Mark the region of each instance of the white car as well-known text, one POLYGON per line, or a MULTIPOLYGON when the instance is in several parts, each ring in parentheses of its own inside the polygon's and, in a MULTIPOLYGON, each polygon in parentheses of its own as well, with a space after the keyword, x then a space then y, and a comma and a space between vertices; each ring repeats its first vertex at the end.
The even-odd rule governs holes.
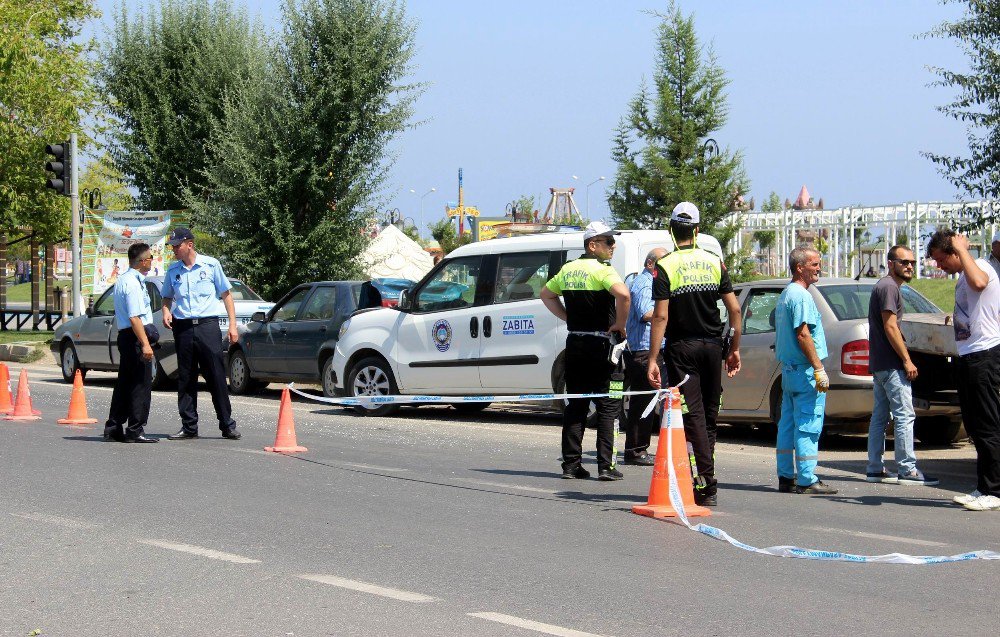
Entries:
MULTIPOLYGON (((567 261, 583 255, 583 231, 576 231, 496 239, 470 244, 453 251, 421 281, 403 293, 398 308, 359 311, 342 324, 328 379, 322 384, 342 396, 405 394, 461 395, 560 392, 564 386, 563 355, 567 326, 546 309, 539 297, 541 288, 567 261)), ((674 248, 668 230, 627 230, 617 237, 612 264, 624 279, 640 270, 648 252, 657 247, 674 248)), ((721 255, 718 241, 708 235, 699 235, 700 246, 721 255)), ((377 416, 394 411, 395 405, 382 405, 364 412, 377 416)), ((489 403, 455 404, 456 409, 473 411, 485 408, 489 403)))

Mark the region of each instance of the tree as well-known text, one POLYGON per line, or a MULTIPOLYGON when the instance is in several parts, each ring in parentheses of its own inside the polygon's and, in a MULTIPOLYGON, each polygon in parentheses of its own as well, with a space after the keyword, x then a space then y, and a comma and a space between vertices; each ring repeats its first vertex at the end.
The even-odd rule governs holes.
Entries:
POLYGON ((369 241, 367 232, 376 216, 377 198, 391 163, 387 145, 407 127, 420 86, 406 83, 414 50, 414 28, 398 2, 383 0, 288 0, 284 7, 282 38, 264 69, 230 92, 209 142, 209 154, 215 159, 205 168, 206 191, 188 187, 184 198, 198 224, 226 238, 222 250, 233 270, 268 297, 276 297, 298 283, 320 279, 347 279, 362 275, 357 257, 369 241))
POLYGON ((519 219, 512 219, 512 221, 529 221, 533 219, 533 215, 537 205, 535 196, 531 195, 522 195, 513 201, 519 219))
POLYGON ((150 7, 147 14, 132 19, 124 2, 115 18, 113 28, 102 49, 102 70, 99 76, 102 91, 110 97, 110 150, 113 162, 138 192, 138 204, 147 209, 173 209, 182 207, 184 187, 203 195, 207 188, 205 171, 215 160, 210 154, 209 135, 224 116, 225 101, 233 89, 260 75, 268 59, 262 29, 248 19, 245 12, 234 9, 228 0, 162 0, 158 6, 150 7))
POLYGON ((724 90, 728 82, 711 49, 703 50, 696 37, 693 17, 684 17, 672 1, 667 13, 660 15, 652 87, 642 84, 618 127, 613 141, 612 156, 618 167, 609 203, 616 225, 623 228, 660 228, 667 224, 671 209, 680 201, 691 201, 700 208, 702 228, 709 232, 729 211, 736 195, 749 191, 740 153, 726 149, 713 154, 717 147, 709 137, 726 123, 728 112, 724 90))
MULTIPOLYGON (((964 0, 966 9, 962 18, 953 22, 945 21, 924 36, 953 38, 966 53, 969 63, 967 72, 956 72, 937 67, 927 67, 940 78, 931 85, 953 87, 959 90, 954 101, 938 107, 940 112, 965 124, 969 155, 946 155, 929 152, 921 153, 936 165, 940 173, 958 189, 959 196, 977 199, 1000 200, 1000 157, 996 150, 1000 144, 1000 59, 996 52, 1000 49, 1000 0, 964 0)), ((994 210, 977 220, 977 224, 995 220, 998 212, 994 210)))
POLYGON ((72 132, 79 133, 81 146, 89 140, 81 125, 84 119, 97 113, 96 95, 91 86, 92 63, 88 57, 93 45, 78 40, 83 23, 99 14, 90 0, 0 0, 0 231, 9 232, 18 227, 31 227, 43 242, 65 236, 69 215, 69 200, 45 188, 45 144, 65 141, 72 132))
MULTIPOLYGON (((760 249, 767 252, 767 274, 774 275, 772 260, 772 249, 776 243, 776 231, 757 231, 753 233, 753 238, 757 243, 760 249)), ((771 191, 767 199, 763 203, 761 208, 762 212, 779 212, 783 209, 780 198, 775 191, 771 191)))
POLYGON ((450 218, 444 218, 429 225, 432 237, 438 242, 444 254, 446 255, 458 247, 471 243, 472 239, 471 234, 468 233, 459 238, 454 221, 450 218))
MULTIPOLYGON (((125 179, 121 172, 114 166, 109 154, 105 153, 97 159, 90 162, 81 172, 80 183, 81 199, 84 190, 90 190, 99 189, 101 196, 101 204, 109 210, 131 210, 135 208, 135 200, 125 183, 125 179)), ((80 205, 87 205, 85 199, 80 205)))

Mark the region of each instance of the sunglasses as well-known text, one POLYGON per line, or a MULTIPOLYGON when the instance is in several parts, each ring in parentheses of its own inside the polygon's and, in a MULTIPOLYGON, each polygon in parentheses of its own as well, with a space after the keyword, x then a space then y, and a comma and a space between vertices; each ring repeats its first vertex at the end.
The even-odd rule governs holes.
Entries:
POLYGON ((602 237, 600 238, 606 245, 610 246, 614 246, 616 242, 614 238, 608 237, 602 237))
POLYGON ((916 260, 895 259, 891 259, 894 261, 905 267, 906 266, 911 266, 911 267, 916 265, 916 260))

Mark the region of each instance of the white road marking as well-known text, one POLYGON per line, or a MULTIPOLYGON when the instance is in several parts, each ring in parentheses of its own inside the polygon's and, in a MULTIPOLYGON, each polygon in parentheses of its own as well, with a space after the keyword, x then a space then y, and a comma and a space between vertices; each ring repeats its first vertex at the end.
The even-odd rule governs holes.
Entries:
POLYGON ((418 593, 383 587, 364 582, 342 578, 336 576, 319 574, 299 574, 299 578, 342 588, 413 603, 427 603, 440 601, 436 598, 418 593))
POLYGON ((155 546, 162 548, 191 554, 217 560, 241 564, 249 564, 260 563, 260 560, 253 559, 229 553, 222 552, 202 547, 186 544, 172 542, 164 540, 150 539, 138 539, 139 543, 155 546))
POLYGON ((100 528, 101 525, 80 520, 38 513, 10 513, 12 516, 24 519, 52 524, 69 528, 80 529, 91 529, 100 528))
POLYGON ((922 546, 937 547, 944 547, 949 544, 939 542, 896 536, 856 531, 826 527, 807 527, 808 530, 824 532, 839 533, 864 538, 911 544, 922 546))
POLYGON ((490 612, 483 612, 481 613, 467 613, 468 616, 474 617, 551 635, 555 635, 559 637, 602 637, 599 635, 575 630, 554 625, 546 624, 520 618, 514 616, 490 612))
POLYGON ((234 447, 229 450, 250 454, 264 455, 267 456, 280 455, 273 452, 268 452, 262 449, 250 449, 244 448, 234 447))
POLYGON ((555 495, 559 491, 534 487, 511 484, 507 483, 495 482, 473 479, 463 478, 459 478, 461 481, 479 485, 501 488, 508 489, 512 489, 532 492, 543 493, 549 495, 555 495))
POLYGON ((356 463, 342 463, 346 466, 369 470, 388 472, 408 472, 408 469, 387 467, 356 463))

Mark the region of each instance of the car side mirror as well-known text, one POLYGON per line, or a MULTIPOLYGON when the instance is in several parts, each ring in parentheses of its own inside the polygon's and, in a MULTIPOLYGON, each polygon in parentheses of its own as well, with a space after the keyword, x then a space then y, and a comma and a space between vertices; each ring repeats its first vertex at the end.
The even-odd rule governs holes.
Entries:
POLYGON ((403 311, 407 311, 411 309, 412 300, 411 295, 410 289, 405 289, 401 291, 397 308, 403 311))
POLYGON ((258 322, 263 323, 265 320, 265 313, 261 311, 257 311, 259 312, 255 312, 251 315, 250 322, 258 322))
POLYGON ((91 317, 94 315, 93 306, 88 306, 85 311, 85 313, 87 317, 91 317))

